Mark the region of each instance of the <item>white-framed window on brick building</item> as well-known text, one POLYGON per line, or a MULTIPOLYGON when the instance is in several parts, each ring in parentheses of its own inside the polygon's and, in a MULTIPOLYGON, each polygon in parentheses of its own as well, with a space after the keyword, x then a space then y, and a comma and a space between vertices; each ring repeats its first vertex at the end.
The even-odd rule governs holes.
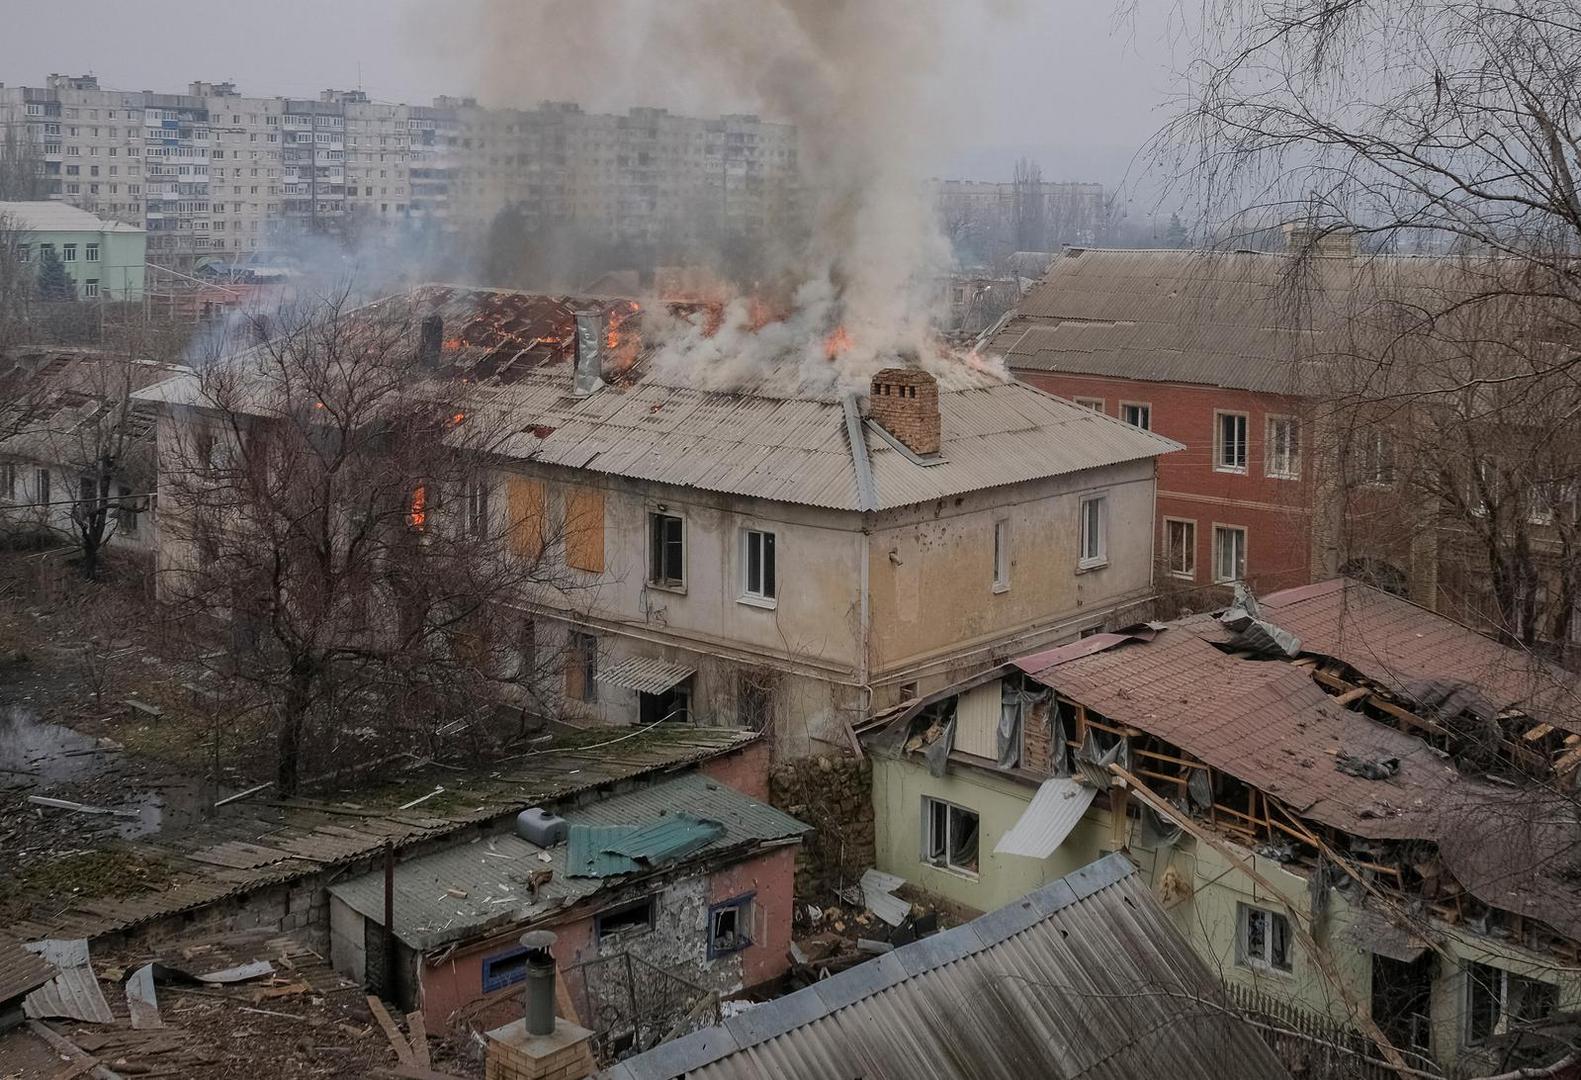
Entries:
POLYGON ((1218 471, 1242 473, 1247 472, 1248 448, 1248 417, 1246 413, 1228 412, 1215 412, 1214 458, 1214 469, 1218 471))
POLYGON ((1101 398, 1085 397, 1076 397, 1073 399, 1076 404, 1093 410, 1101 413, 1105 411, 1105 399, 1101 398))
POLYGON ((1238 905, 1237 963, 1242 966, 1267 971, 1288 972, 1292 971, 1290 926, 1287 917, 1282 913, 1243 903, 1238 905))
POLYGON ((1300 424, 1297 418, 1289 416, 1269 416, 1267 420, 1265 448, 1265 473, 1270 478, 1299 479, 1301 466, 1300 453, 1300 424))
POLYGON ((1145 430, 1151 430, 1151 409, 1149 403, 1127 402, 1120 402, 1120 418, 1127 423, 1145 430))
POLYGON ((1167 569, 1171 576, 1189 580, 1195 580, 1196 532, 1196 521, 1188 519, 1165 518, 1164 528, 1167 569))
POLYGON ((1221 525, 1215 525, 1213 536, 1213 580, 1217 583, 1231 583, 1244 580, 1246 572, 1247 544, 1247 531, 1244 527, 1221 525))
POLYGON ((1388 433, 1380 429, 1360 433, 1358 437, 1358 454, 1359 478, 1363 484, 1383 486, 1392 485, 1395 481, 1395 452, 1393 443, 1388 433))

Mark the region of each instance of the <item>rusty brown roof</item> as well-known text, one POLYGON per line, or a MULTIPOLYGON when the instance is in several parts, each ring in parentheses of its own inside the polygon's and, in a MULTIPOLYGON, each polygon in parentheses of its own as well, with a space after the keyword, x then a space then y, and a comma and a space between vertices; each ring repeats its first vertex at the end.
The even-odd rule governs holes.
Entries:
POLYGON ((1285 663, 1237 658, 1211 645, 1202 635, 1217 636, 1217 622, 1205 615, 1177 621, 1148 641, 1128 639, 1096 654, 1079 655, 1031 674, 1031 678, 1119 723, 1129 725, 1171 742, 1215 768, 1276 797, 1298 814, 1356 835, 1380 839, 1429 838, 1437 834, 1438 806, 1460 779, 1453 768, 1423 742, 1335 704, 1306 671, 1285 663), (1334 760, 1341 750, 1353 755, 1399 757, 1401 770, 1387 781, 1366 780, 1337 770, 1334 760))
POLYGON ((1301 637, 1303 650, 1340 660, 1382 686, 1409 699, 1423 683, 1466 682, 1497 709, 1514 709, 1565 730, 1581 732, 1581 708, 1577 676, 1543 659, 1502 644, 1440 614, 1393 595, 1349 579, 1337 579, 1271 594, 1259 601, 1265 618, 1301 637))
POLYGON ((41 957, 24 949, 16 942, 0 938, 0 1005, 24 996, 53 979, 56 973, 53 967, 41 957))

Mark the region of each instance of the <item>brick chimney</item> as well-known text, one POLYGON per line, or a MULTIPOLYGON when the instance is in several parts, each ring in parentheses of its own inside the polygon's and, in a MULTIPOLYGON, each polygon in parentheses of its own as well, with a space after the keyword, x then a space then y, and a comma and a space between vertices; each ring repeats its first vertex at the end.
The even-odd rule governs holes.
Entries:
POLYGON ((596 1069, 590 1043, 593 1032, 556 1016, 555 961, 550 951, 556 936, 549 931, 532 931, 522 935, 521 944, 528 949, 524 1018, 487 1032, 485 1080, 586 1080, 596 1069))
POLYGON ((942 447, 937 379, 929 373, 914 368, 885 368, 871 378, 870 417, 906 447, 919 456, 937 455, 942 447))

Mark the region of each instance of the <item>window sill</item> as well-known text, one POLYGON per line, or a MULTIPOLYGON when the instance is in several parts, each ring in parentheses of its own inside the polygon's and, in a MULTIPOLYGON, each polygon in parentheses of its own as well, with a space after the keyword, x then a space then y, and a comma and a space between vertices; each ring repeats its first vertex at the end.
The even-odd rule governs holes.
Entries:
POLYGON ((1247 475, 1248 471, 1245 466, 1237 467, 1219 465, 1217 464, 1212 467, 1214 472, 1236 475, 1247 475))
POLYGON ((946 864, 932 862, 924 860, 925 865, 937 870, 962 879, 974 882, 980 880, 980 872, 965 869, 946 864))
POLYGON ((1011 585, 1007 582, 996 582, 992 588, 992 593, 996 595, 1006 593, 1010 591, 1011 585))
POLYGON ((1108 564, 1107 557, 1095 560, 1086 560, 1078 561, 1076 569, 1076 574, 1084 573, 1104 569, 1108 564))
POLYGON ((647 582, 647 589, 662 591, 678 595, 686 595, 687 589, 684 582, 651 581, 647 582))
POLYGON ((1237 965, 1242 969, 1261 975, 1266 975, 1289 979, 1295 977, 1292 969, 1282 968, 1263 962, 1248 960, 1240 960, 1237 965))
POLYGON ((742 594, 737 597, 737 603, 744 605, 769 610, 777 609, 777 598, 756 596, 749 594, 742 594))
POLYGON ((1195 582, 1195 572, 1182 572, 1170 571, 1169 576, 1174 579, 1195 582))
POLYGON ((1245 578, 1215 578, 1212 584, 1219 585, 1234 585, 1243 582, 1245 578))
POLYGON ((1274 472, 1266 473, 1267 478, 1279 480, 1296 481, 1300 479, 1300 474, 1296 473, 1274 472))

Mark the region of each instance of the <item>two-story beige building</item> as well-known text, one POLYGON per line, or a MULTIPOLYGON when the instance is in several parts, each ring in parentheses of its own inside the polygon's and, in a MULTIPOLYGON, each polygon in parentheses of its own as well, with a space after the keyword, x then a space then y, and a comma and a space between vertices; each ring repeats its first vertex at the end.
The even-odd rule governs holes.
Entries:
MULTIPOLYGON (((568 610, 524 612, 536 644, 563 643, 563 715, 617 725, 672 718, 770 729, 780 756, 851 745, 851 723, 1027 651, 1109 627, 1150 594, 1155 461, 1174 442, 966 364, 885 369, 862 381, 859 394, 781 385, 769 378, 733 393, 698 388, 648 368, 629 301, 568 300, 431 285, 364 310, 425 325, 435 369, 476 382, 488 406, 510 416, 509 434, 498 442, 480 506, 512 526, 524 555, 548 540, 578 587, 568 610), (521 524, 553 521, 564 527, 541 531, 521 524)), ((159 391, 174 426, 204 412, 200 381, 159 391)))

